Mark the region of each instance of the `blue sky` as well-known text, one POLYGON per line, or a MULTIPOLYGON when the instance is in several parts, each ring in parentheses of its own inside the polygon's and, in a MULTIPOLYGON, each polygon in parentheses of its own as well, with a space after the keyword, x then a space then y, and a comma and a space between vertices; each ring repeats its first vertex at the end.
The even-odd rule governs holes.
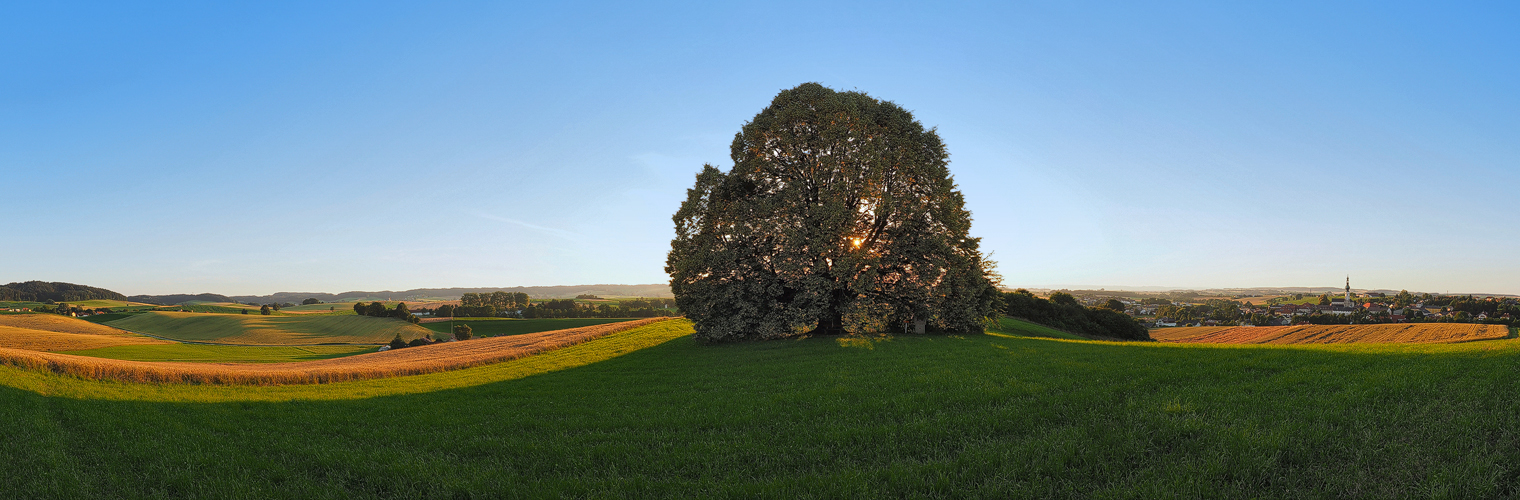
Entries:
POLYGON ((1009 286, 1337 286, 1348 273, 1356 287, 1520 294, 1520 210, 1520 14, 1512 4, 1285 3, 904 3, 750 2, 739 5, 586 3, 443 3, 37 4, 0 6, 0 209, 9 225, 0 248, 0 281, 69 281, 134 293, 253 293, 491 286, 661 282, 674 212, 703 162, 726 167, 732 135, 779 91, 811 80, 897 102, 942 134, 980 236, 1009 286))

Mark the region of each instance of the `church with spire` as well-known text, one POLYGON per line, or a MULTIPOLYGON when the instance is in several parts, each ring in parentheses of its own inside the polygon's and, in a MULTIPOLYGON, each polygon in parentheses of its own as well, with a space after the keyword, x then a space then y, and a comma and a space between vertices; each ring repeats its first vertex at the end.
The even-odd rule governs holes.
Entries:
POLYGON ((1359 308, 1353 298, 1351 289, 1349 283, 1349 275, 1347 275, 1343 297, 1332 299, 1331 303, 1332 309, 1331 314, 1352 314, 1359 308))

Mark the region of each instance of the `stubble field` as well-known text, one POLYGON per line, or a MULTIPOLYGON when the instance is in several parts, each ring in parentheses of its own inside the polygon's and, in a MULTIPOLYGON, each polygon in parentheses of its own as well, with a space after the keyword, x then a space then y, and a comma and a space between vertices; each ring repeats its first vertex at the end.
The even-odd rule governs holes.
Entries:
POLYGON ((164 344, 168 342, 136 335, 117 329, 69 317, 52 314, 9 314, 0 316, 0 348, 4 348, 51 352, 101 348, 115 346, 164 344))
POLYGON ((1318 325, 1263 327, 1184 327, 1152 329, 1152 339, 1164 342, 1238 344, 1324 344, 1347 343, 1446 343, 1501 339, 1510 336, 1510 329, 1501 325, 1459 324, 1453 323, 1415 323, 1409 324, 1341 325, 1318 325))
POLYGON ((433 332, 417 326, 396 320, 353 315, 325 316, 265 316, 259 315, 191 313, 155 311, 127 316, 104 323, 111 326, 180 341, 243 345, 291 345, 358 344, 378 345, 391 341, 398 333, 405 341, 426 336, 433 332))

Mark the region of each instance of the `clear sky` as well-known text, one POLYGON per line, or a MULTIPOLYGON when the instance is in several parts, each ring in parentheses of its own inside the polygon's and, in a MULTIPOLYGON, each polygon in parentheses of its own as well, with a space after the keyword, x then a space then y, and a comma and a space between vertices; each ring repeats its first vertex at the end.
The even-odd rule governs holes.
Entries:
POLYGON ((703 162, 726 168, 732 136, 779 91, 811 80, 897 102, 941 134, 982 240, 1009 286, 1338 286, 1349 273, 1355 287, 1520 294, 1520 13, 1514 3, 1273 2, 915 3, 744 2, 737 5, 549 2, 366 2, 12 3, 0 8, 0 214, 0 281, 74 281, 132 294, 374 290, 431 287, 663 282, 672 216, 703 162))

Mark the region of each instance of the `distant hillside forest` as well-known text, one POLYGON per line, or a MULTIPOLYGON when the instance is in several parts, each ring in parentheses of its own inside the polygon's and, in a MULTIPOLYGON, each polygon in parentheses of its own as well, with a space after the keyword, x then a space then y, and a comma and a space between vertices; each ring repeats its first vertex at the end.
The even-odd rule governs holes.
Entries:
POLYGON ((164 295, 152 296, 154 295, 136 295, 128 297, 127 300, 138 302, 161 305, 176 305, 191 301, 214 302, 234 302, 231 298, 220 294, 205 293, 192 295, 186 294, 164 295))
POLYGON ((22 283, 11 283, 0 287, 0 301, 64 302, 69 301, 102 300, 128 300, 125 296, 114 291, 82 285, 67 283, 53 282, 29 281, 22 283))

